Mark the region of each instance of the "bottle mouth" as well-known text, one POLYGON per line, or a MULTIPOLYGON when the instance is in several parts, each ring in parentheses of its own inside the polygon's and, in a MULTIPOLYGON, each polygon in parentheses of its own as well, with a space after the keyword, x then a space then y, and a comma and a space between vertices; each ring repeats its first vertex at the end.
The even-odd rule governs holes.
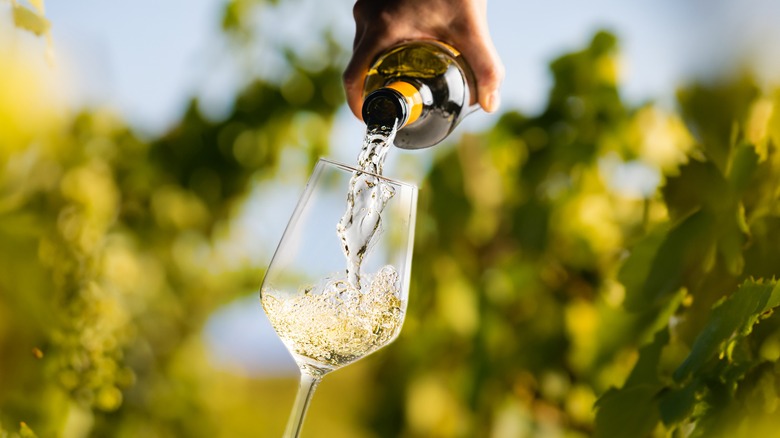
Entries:
POLYGON ((409 118, 409 110, 406 104, 404 95, 400 92, 392 88, 380 88, 370 93, 365 99, 362 108, 362 114, 364 122, 368 125, 395 126, 399 128, 405 125, 409 118))

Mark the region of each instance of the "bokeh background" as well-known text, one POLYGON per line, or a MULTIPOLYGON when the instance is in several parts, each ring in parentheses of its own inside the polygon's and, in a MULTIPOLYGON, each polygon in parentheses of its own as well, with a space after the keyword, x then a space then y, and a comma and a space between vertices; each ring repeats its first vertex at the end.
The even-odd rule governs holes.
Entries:
MULTIPOLYGON (((619 2, 615 0, 527 2, 493 0, 488 7, 491 30, 507 69, 500 114, 472 114, 446 143, 424 152, 391 151, 386 173, 421 187, 410 305, 403 332, 393 345, 326 377, 313 399, 303 437, 511 437, 770 436, 780 429, 780 318, 772 314, 780 299, 775 279, 780 273, 780 155, 780 93, 780 4, 771 0, 619 2)), ((297 369, 266 321, 257 294, 262 275, 312 166, 320 155, 355 162, 363 129, 344 106, 340 74, 349 57, 353 26, 349 0, 211 0, 151 2, 4 0, 0 2, 0 436, 79 437, 280 437, 297 387, 297 369)))

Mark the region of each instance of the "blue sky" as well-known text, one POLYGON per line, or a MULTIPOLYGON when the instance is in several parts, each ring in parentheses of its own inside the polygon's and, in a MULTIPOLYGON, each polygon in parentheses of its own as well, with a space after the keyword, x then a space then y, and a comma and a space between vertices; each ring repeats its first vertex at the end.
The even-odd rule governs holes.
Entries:
MULTIPOLYGON (((208 113, 216 117, 225 111, 236 90, 253 75, 278 76, 271 47, 281 41, 316 55, 318 43, 313 27, 334 26, 337 39, 349 47, 353 31, 350 0, 286 0, 278 10, 266 10, 259 16, 262 40, 242 70, 227 54, 219 29, 222 0, 135 0, 127 3, 114 0, 74 0, 47 3, 47 15, 53 24, 54 47, 59 67, 71 82, 69 98, 73 106, 113 107, 136 127, 152 135, 163 131, 178 118, 191 96, 200 95, 208 113)), ((490 0, 489 19, 494 40, 508 72, 502 91, 503 108, 517 108, 530 113, 542 108, 550 83, 547 67, 550 61, 564 52, 581 48, 597 29, 607 28, 619 36, 622 48, 622 92, 629 101, 636 103, 653 100, 670 107, 676 87, 687 80, 710 77, 748 60, 766 82, 779 82, 780 72, 780 2, 773 0, 548 0, 543 2, 526 0, 490 0)), ((263 318, 255 296, 228 307, 210 323, 207 333, 216 354, 224 364, 267 373, 296 372, 293 364, 263 318)), ((342 110, 333 137, 333 158, 352 162, 362 134, 361 126, 347 110, 342 110)), ((491 122, 495 116, 477 113, 460 130, 475 129, 491 122)), ((284 224, 274 224, 262 238, 266 243, 278 240, 284 224)), ((263 210, 256 205, 250 205, 249 210, 263 210)), ((294 205, 294 194, 288 203, 294 205)))
MULTIPOLYGON (((620 36, 624 57, 623 92, 632 101, 669 99, 681 80, 709 74, 757 51, 756 63, 769 78, 780 66, 780 31, 776 25, 780 16, 780 3, 772 0, 642 0, 629 2, 616 0, 550 0, 543 2, 515 0, 491 0, 488 5, 491 31, 508 71, 502 94, 505 107, 518 107, 530 112, 542 107, 549 83, 546 64, 558 54, 581 47, 598 28, 609 28, 620 36)), ((216 113, 242 81, 242 73, 228 64, 219 30, 222 0, 138 0, 131 2, 96 0, 47 2, 47 14, 52 22, 56 53, 74 82, 73 102, 114 106, 139 127, 152 133, 161 131, 177 118, 190 95, 201 94, 216 113)), ((287 0, 279 10, 261 13, 263 47, 282 40, 301 48, 318 44, 310 27, 334 25, 343 44, 349 45, 353 29, 350 0, 287 0)), ((264 59, 258 54, 256 74, 270 74, 264 59)))

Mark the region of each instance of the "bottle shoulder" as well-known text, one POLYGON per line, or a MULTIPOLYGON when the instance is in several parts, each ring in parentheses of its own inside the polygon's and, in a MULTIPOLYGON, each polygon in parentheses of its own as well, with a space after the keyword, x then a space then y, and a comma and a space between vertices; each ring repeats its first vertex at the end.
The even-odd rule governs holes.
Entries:
POLYGON ((419 118, 404 126, 399 132, 395 142, 396 146, 406 149, 419 149, 432 146, 443 140, 469 111, 469 107, 475 100, 476 89, 471 71, 466 62, 458 51, 449 45, 431 40, 423 40, 403 43, 388 50, 378 57, 367 73, 364 88, 364 97, 399 80, 417 87, 422 105, 419 118))
POLYGON ((457 54, 443 46, 433 42, 414 42, 403 44, 390 49, 379 57, 374 63, 367 76, 394 77, 404 77, 421 79, 434 78, 445 73, 451 64, 456 63, 457 54))

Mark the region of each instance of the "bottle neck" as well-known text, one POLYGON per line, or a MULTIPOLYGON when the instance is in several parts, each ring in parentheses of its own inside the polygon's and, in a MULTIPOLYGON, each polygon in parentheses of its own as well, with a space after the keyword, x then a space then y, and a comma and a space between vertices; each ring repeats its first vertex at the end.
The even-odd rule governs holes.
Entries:
POLYGON ((398 129, 413 123, 421 116, 423 107, 423 99, 418 89, 410 83, 403 81, 396 81, 372 92, 365 98, 362 109, 363 121, 368 125, 377 125, 390 126, 395 123, 398 129))

